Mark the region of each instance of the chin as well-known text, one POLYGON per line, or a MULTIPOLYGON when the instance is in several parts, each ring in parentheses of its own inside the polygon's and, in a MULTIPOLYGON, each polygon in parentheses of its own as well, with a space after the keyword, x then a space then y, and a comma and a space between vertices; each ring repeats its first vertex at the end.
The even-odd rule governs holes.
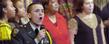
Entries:
POLYGON ((38 25, 42 25, 42 23, 38 23, 38 25))
POLYGON ((87 13, 93 13, 93 11, 87 11, 87 13))

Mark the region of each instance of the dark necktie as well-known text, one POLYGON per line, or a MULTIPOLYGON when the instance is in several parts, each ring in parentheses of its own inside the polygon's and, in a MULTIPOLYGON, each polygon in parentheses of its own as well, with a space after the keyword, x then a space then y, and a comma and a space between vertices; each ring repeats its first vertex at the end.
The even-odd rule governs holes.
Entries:
POLYGON ((38 35, 39 31, 37 28, 35 29, 36 37, 38 35))

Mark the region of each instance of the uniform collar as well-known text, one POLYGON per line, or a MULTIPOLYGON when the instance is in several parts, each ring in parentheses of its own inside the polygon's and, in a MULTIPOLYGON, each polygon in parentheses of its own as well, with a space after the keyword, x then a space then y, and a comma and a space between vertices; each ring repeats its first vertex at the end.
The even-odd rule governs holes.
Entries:
POLYGON ((32 28, 35 32, 35 28, 36 29, 40 30, 40 26, 36 26, 36 25, 30 22, 31 29, 32 28))

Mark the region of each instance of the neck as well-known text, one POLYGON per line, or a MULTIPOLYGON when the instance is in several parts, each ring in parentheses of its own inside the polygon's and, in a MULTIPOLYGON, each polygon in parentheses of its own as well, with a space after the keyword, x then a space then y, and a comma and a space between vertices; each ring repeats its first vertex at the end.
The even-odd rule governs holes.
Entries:
POLYGON ((20 18, 17 16, 16 15, 15 20, 18 24, 20 22, 20 18))
POLYGON ((93 13, 84 12, 83 10, 82 14, 85 15, 89 15, 93 13))
POLYGON ((32 22, 30 23, 37 27, 40 27, 40 25, 32 22))
POLYGON ((8 21, 9 18, 6 16, 6 13, 3 19, 3 20, 8 21))
POLYGON ((47 14, 50 16, 51 16, 55 14, 57 12, 54 11, 52 11, 47 14))
POLYGON ((7 20, 3 18, 4 19, 0 19, 0 23, 2 23, 9 22, 7 20))

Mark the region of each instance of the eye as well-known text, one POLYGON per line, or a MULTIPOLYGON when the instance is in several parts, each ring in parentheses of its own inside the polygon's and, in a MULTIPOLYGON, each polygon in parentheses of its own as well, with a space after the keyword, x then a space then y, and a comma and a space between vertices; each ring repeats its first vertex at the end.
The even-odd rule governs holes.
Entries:
POLYGON ((36 8, 35 12, 39 12, 41 10, 37 9, 36 8))

